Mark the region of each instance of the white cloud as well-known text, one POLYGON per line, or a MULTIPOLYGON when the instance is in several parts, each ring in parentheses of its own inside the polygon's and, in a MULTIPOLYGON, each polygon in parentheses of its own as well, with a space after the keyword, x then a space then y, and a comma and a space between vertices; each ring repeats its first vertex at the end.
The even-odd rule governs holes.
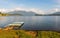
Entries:
POLYGON ((38 14, 52 14, 52 13, 60 11, 60 9, 56 8, 51 9, 47 10, 46 11, 34 8, 29 8, 31 9, 25 8, 17 7, 19 8, 7 9, 2 8, 4 9, 0 9, 0 12, 5 13, 13 11, 25 11, 29 12, 30 11, 34 12, 38 14))
POLYGON ((55 0, 53 1, 57 4, 54 6, 60 8, 60 0, 55 0))
POLYGON ((6 12, 8 10, 6 9, 2 8, 4 9, 0 9, 0 12, 6 12))
POLYGON ((31 9, 30 10, 38 14, 44 14, 46 13, 42 10, 37 9, 33 8, 31 9))
POLYGON ((52 8, 54 9, 46 10, 48 11, 45 13, 50 14, 57 12, 60 12, 60 9, 56 8, 52 8))
POLYGON ((12 9, 14 10, 18 11, 17 10, 25 11, 29 12, 30 11, 34 12, 38 14, 44 14, 44 12, 45 11, 34 8, 29 8, 31 9, 25 8, 14 8, 16 9, 12 9))
POLYGON ((29 8, 23 8, 17 7, 19 8, 7 9, 0 9, 0 12, 4 12, 7 13, 5 12, 16 11, 20 11, 18 10, 22 11, 26 11, 29 12, 30 11, 34 12, 38 14, 44 14, 44 11, 42 10, 37 9, 33 8, 27 9, 29 8))

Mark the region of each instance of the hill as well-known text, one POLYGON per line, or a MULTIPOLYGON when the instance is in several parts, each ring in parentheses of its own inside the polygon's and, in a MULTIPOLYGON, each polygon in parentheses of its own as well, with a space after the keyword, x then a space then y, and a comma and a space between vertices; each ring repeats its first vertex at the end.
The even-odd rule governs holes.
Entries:
POLYGON ((8 14, 21 14, 23 16, 35 16, 36 13, 35 13, 31 11, 10 11, 12 12, 8 12, 8 14))
POLYGON ((55 12, 51 14, 35 14, 35 16, 60 16, 60 12, 55 12))

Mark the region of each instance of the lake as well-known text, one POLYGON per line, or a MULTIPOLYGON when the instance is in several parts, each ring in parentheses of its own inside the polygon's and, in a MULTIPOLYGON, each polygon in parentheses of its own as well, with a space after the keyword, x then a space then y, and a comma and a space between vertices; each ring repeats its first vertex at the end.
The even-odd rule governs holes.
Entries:
POLYGON ((21 29, 28 30, 60 30, 60 16, 0 16, 0 27, 3 27, 11 23, 16 22, 24 22, 24 24, 21 28, 21 29))

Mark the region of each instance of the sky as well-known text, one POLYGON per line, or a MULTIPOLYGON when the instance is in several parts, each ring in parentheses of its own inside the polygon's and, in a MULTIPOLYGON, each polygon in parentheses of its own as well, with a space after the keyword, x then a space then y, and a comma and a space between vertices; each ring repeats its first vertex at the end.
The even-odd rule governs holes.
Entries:
POLYGON ((0 0, 0 12, 1 10, 6 11, 4 10, 8 9, 20 8, 20 9, 24 8, 24 10, 27 9, 34 10, 32 11, 38 12, 36 10, 40 11, 38 10, 43 11, 44 11, 57 8, 60 8, 60 0, 0 0))

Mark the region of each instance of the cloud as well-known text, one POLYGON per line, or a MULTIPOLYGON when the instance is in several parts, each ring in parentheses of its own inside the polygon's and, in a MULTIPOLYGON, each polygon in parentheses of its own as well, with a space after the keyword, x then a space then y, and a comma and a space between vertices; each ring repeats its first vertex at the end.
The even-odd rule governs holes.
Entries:
POLYGON ((54 8, 47 10, 48 11, 45 13, 50 14, 57 12, 60 12, 60 9, 58 8, 54 8))
POLYGON ((38 14, 51 14, 55 12, 59 12, 58 11, 60 12, 60 9, 59 8, 55 8, 44 11, 44 10, 33 8, 28 9, 28 8, 16 7, 18 8, 6 9, 2 8, 4 9, 0 9, 0 12, 5 13, 7 13, 13 11, 25 11, 29 12, 30 11, 34 12, 38 14))
POLYGON ((33 8, 29 10, 32 11, 38 14, 44 14, 46 13, 42 10, 37 9, 33 8))
POLYGON ((55 2, 55 3, 53 7, 55 7, 45 11, 45 14, 51 14, 56 12, 60 12, 60 0, 51 0, 55 2))
POLYGON ((27 12, 31 11, 36 13, 39 14, 44 14, 44 12, 45 11, 34 8, 29 8, 31 9, 25 8, 14 8, 16 9, 12 9, 14 10, 18 11, 17 10, 23 11, 27 11, 27 12))
POLYGON ((2 8, 4 9, 0 9, 0 12, 4 12, 5 13, 13 11, 25 11, 29 12, 30 11, 34 12, 38 14, 45 14, 43 10, 35 9, 37 8, 33 8, 27 9, 29 8, 25 8, 17 7, 19 8, 7 9, 2 8))
POLYGON ((1 10, 0 8, 0 12, 6 12, 8 10, 3 8, 1 10))
POLYGON ((57 4, 54 6, 60 8, 60 0, 55 0, 53 1, 57 4))

